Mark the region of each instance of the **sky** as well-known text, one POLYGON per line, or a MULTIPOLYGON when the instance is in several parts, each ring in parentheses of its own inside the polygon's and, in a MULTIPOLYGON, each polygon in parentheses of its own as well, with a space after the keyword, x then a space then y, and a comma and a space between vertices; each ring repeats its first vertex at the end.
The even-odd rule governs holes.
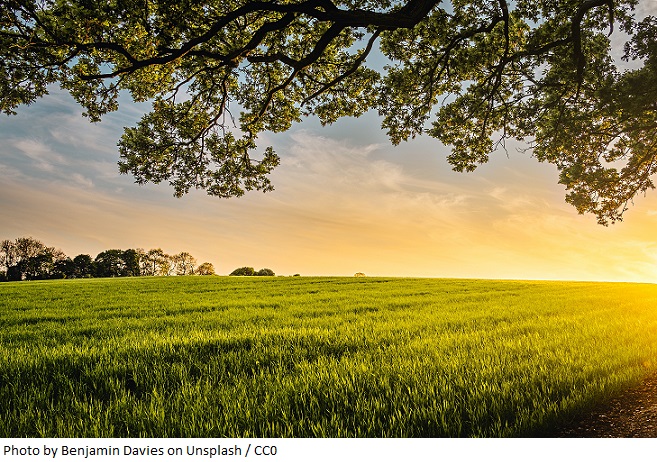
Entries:
MULTIPOLYGON (((141 186, 118 172, 118 141, 125 126, 133 126, 149 107, 122 99, 119 111, 106 116, 96 125, 81 116, 82 110, 67 93, 52 87, 51 94, 11 116, 0 115, 0 240, 31 236, 72 256, 84 253, 94 256, 107 249, 160 248, 169 253, 190 252, 200 262, 212 262, 218 274, 227 274, 237 267, 271 268, 278 275, 352 275, 358 271, 373 276, 622 281, 657 282, 657 190, 636 198, 621 223, 605 227, 598 225, 593 215, 581 215, 564 201, 565 192, 554 166, 537 162, 522 144, 511 144, 491 156, 491 161, 471 173, 454 173, 445 160, 450 150, 431 137, 422 137, 395 147, 390 144, 375 112, 323 127, 310 118, 283 134, 262 134, 259 146, 273 145, 282 161, 271 177, 275 190, 269 193, 251 192, 241 198, 221 199, 196 191, 177 199, 167 184, 141 186)), ((649 1, 640 4, 644 11, 657 10, 657 2, 649 1)))

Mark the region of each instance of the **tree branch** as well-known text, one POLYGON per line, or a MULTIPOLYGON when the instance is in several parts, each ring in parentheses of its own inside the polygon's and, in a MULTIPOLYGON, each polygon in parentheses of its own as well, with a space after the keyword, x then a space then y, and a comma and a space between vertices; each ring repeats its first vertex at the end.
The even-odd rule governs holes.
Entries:
POLYGON ((614 0, 585 0, 580 6, 572 19, 571 28, 571 35, 573 43, 573 58, 575 62, 577 70, 577 80, 580 84, 583 78, 586 59, 582 51, 581 24, 587 12, 592 9, 604 5, 608 5, 610 9, 610 16, 612 21, 611 26, 613 31, 613 14, 614 0))
POLYGON ((318 90, 303 100, 301 104, 306 104, 311 100, 338 84, 351 75, 358 69, 365 60, 371 51, 374 43, 377 39, 382 31, 381 29, 377 29, 375 32, 370 38, 365 49, 356 59, 351 67, 346 71, 331 81, 325 84, 318 90))
MULTIPOLYGON (((278 13, 284 14, 283 18, 261 27, 246 46, 225 56, 198 51, 193 54, 214 58, 223 61, 224 66, 237 67, 236 60, 257 47, 268 33, 277 30, 282 30, 293 21, 296 16, 302 14, 321 21, 337 25, 341 28, 375 27, 380 30, 388 30, 413 27, 427 15, 441 0, 411 0, 397 11, 384 13, 358 9, 352 10, 343 10, 336 8, 329 0, 309 0, 298 4, 280 4, 273 2, 250 2, 218 19, 207 31, 188 41, 178 49, 161 49, 159 55, 143 60, 137 60, 122 46, 109 42, 73 43, 67 42, 66 45, 86 50, 94 49, 115 51, 125 57, 131 65, 109 73, 81 76, 82 80, 95 80, 115 77, 121 74, 133 72, 144 67, 169 63, 191 53, 193 49, 211 39, 229 24, 239 18, 255 12, 278 13)), ((286 56, 279 54, 250 58, 250 62, 269 62, 277 60, 285 62, 286 56)))

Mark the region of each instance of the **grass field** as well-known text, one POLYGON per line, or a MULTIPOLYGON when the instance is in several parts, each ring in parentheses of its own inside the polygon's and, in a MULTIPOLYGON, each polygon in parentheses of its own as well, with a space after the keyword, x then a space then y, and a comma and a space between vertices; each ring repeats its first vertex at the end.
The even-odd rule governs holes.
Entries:
POLYGON ((538 435, 657 370, 657 285, 629 284, 375 278, 288 278, 168 277, 0 283, 0 437, 36 436, 51 437, 372 437, 504 436, 538 435))

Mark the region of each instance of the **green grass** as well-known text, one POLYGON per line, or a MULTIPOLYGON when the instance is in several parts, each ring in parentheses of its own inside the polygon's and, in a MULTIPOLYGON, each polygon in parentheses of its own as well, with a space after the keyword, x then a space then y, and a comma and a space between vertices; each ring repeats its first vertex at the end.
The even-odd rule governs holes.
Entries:
POLYGON ((517 436, 545 434, 549 429, 634 384, 657 369, 657 285, 630 284, 373 278, 278 278, 170 277, 0 283, 0 437, 362 437, 517 436))

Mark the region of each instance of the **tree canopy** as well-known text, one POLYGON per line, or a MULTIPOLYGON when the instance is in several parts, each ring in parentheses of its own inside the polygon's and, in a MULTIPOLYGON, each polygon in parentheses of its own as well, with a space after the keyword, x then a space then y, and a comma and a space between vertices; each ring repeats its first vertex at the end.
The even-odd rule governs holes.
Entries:
POLYGON ((48 84, 58 83, 72 94, 92 122, 117 109, 119 92, 127 91, 135 101, 152 101, 152 110, 134 127, 126 128, 119 142, 119 171, 132 174, 138 183, 169 181, 178 197, 197 187, 220 197, 240 196, 247 190, 272 190, 268 175, 280 162, 272 148, 259 149, 256 144, 259 133, 285 131, 305 116, 314 115, 324 124, 371 110, 378 111, 392 144, 426 133, 452 148, 448 159, 456 171, 472 171, 510 138, 526 141, 536 159, 556 164, 568 192, 566 198, 580 213, 592 212, 602 224, 619 220, 632 198, 654 186, 651 178, 657 165, 657 18, 636 19, 634 8, 639 0, 404 0, 265 0, 261 1, 111 0, 101 2, 52 0, 0 1, 0 109, 8 114, 48 93, 48 84), (611 32, 627 39, 623 57, 634 62, 629 66, 620 66, 610 47, 611 32), (367 59, 375 54, 387 64, 368 67, 367 59))

